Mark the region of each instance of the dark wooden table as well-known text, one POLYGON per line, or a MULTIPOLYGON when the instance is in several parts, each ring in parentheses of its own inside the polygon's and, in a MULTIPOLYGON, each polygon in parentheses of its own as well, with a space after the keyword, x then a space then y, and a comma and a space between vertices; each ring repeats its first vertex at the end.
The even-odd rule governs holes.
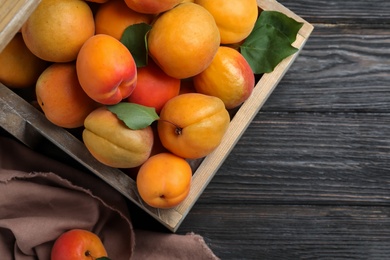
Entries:
MULTIPOLYGON (((224 259, 390 259, 390 1, 376 0, 279 0, 282 4, 314 25, 315 29, 300 55, 249 127, 180 227, 177 233, 195 232, 202 235, 216 255, 224 259)), ((159 225, 134 209, 135 226, 164 231, 159 225)))

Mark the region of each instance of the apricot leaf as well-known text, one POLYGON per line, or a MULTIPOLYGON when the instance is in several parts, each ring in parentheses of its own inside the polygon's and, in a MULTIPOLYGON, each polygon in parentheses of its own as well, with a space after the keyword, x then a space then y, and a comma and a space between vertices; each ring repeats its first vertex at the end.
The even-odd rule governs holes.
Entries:
POLYGON ((274 27, 287 36, 291 44, 296 40, 296 38, 297 34, 303 25, 303 23, 299 22, 288 16, 282 13, 275 11, 263 11, 260 16, 256 25, 257 26, 268 24, 274 27))
POLYGON ((298 50, 292 46, 289 42, 287 37, 279 31, 270 25, 266 24, 255 28, 255 32, 257 33, 256 37, 252 37, 248 38, 245 42, 240 48, 242 54, 247 60, 253 70, 254 74, 258 74, 272 72, 277 65, 284 59, 289 56, 295 53, 298 50))
POLYGON ((137 67, 143 67, 147 65, 148 59, 147 38, 147 34, 151 28, 151 25, 144 23, 137 23, 139 24, 134 24, 127 27, 124 31, 120 40, 130 51, 135 61, 137 67))
POLYGON ((254 73, 257 74, 272 72, 277 65, 284 59, 298 51, 299 50, 291 45, 295 40, 297 34, 303 23, 298 22, 282 13, 275 11, 263 11, 259 17, 251 33, 240 47, 240 52, 246 59, 250 65, 254 73))
POLYGON ((100 257, 95 260, 110 260, 110 258, 106 257, 100 257))
POLYGON ((150 125, 159 118, 159 117, 154 108, 128 102, 121 102, 112 106, 107 106, 108 110, 115 114, 121 120, 127 125, 130 129, 137 130, 145 128, 150 125))

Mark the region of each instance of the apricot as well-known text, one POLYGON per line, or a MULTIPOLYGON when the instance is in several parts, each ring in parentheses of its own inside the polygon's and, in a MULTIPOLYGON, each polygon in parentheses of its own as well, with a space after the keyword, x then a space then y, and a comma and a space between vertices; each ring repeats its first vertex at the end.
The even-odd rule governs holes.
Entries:
POLYGON ((212 152, 220 143, 228 127, 230 120, 229 114, 225 107, 224 103, 219 98, 198 93, 188 93, 174 97, 165 104, 160 114, 160 119, 158 122, 158 132, 162 145, 171 152, 181 157, 189 159, 195 159, 203 157, 212 152))
POLYGON ((21 31, 25 42, 27 46, 35 55, 44 60, 52 62, 69 62, 75 60, 80 49, 84 42, 89 38, 94 35, 95 29, 93 14, 91 9, 87 3, 82 0, 42 0, 41 2, 22 27, 21 31))
POLYGON ((158 14, 166 11, 169 10, 181 2, 181 0, 161 0, 157 1, 153 0, 124 0, 127 6, 132 9, 140 13, 153 14, 158 14))
POLYGON ((150 156, 154 141, 152 128, 149 126, 139 130, 134 130, 127 127, 115 114, 108 110, 106 106, 103 106, 92 111, 85 120, 84 125, 85 129, 83 130, 82 137, 84 144, 90 152, 97 160, 106 165, 117 168, 131 168, 139 166, 145 162, 150 156))
POLYGON ((220 44, 220 37, 218 28, 212 15, 203 7, 194 3, 187 2, 181 4, 159 16, 154 23, 148 35, 148 46, 149 54, 153 59, 169 76, 181 79, 191 77, 203 71, 211 62, 217 51, 220 44))
POLYGON ((146 106, 155 108, 156 112, 159 114, 162 108, 167 101, 179 94, 181 84, 180 80, 169 76, 156 65, 153 61, 149 61, 147 66, 138 68, 137 73, 137 85, 132 94, 128 97, 127 101, 135 103, 146 106))
POLYGON ((64 232, 55 240, 50 253, 50 260, 78 260, 82 259, 86 260, 101 259, 107 259, 107 252, 103 243, 99 236, 91 231, 85 229, 81 229, 75 228, 64 232))
POLYGON ((155 16, 147 14, 139 13, 131 9, 127 6, 123 0, 111 0, 107 2, 98 6, 95 16, 95 34, 106 34, 110 35, 119 40, 120 40, 124 31, 128 26, 139 23, 145 23, 150 24, 155 16))
POLYGON ((258 15, 258 6, 256 0, 215 0, 211 1, 207 0, 196 0, 195 3, 202 6, 210 12, 214 18, 220 31, 221 43, 226 44, 238 43, 244 39, 250 34, 253 29, 257 19, 258 15))
POLYGON ((44 70, 37 80, 35 89, 37 100, 37 102, 49 121, 58 126, 66 128, 75 128, 83 126, 84 121, 88 114, 96 108, 99 105, 94 101, 84 92, 79 83, 76 72, 76 68, 74 62, 67 63, 54 63, 44 70))
POLYGON ((136 180, 137 189, 142 199, 150 206, 157 208, 171 208, 178 205, 188 196, 191 186, 192 170, 189 164, 185 159, 170 153, 160 153, 149 158, 140 168, 136 180))
POLYGON ((227 109, 235 108, 242 104, 251 94, 254 88, 255 82, 254 74, 249 64, 242 54, 233 48, 221 46, 209 67, 193 78, 195 88, 197 92, 218 97, 223 101, 227 109))
POLYGON ((0 68, 0 82, 9 87, 10 88, 25 88, 34 86, 38 78, 43 71, 48 66, 48 62, 44 61, 33 54, 26 46, 23 40, 21 33, 17 33, 7 45, 0 53, 0 64, 3 64, 0 68))
POLYGON ((118 103, 129 96, 133 91, 136 85, 137 77, 137 70, 135 62, 130 52, 120 41, 109 35, 99 34, 88 39, 82 47, 76 61, 76 66, 79 82, 86 93, 93 99, 98 102, 106 105, 110 105, 118 103))

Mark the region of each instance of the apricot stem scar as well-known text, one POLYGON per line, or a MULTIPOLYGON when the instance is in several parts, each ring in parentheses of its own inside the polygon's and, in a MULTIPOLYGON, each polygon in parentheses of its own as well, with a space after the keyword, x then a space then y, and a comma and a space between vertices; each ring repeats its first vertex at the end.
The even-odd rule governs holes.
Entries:
POLYGON ((176 127, 175 132, 177 135, 182 135, 182 131, 183 129, 179 127, 176 127))
POLYGON ((90 251, 88 250, 86 251, 85 252, 85 256, 89 257, 87 256, 92 257, 90 258, 94 260, 95 258, 92 256, 90 251))
POLYGON ((180 127, 173 123, 169 121, 165 120, 159 119, 161 121, 166 122, 174 126, 175 128, 175 134, 178 135, 182 135, 183 129, 184 128, 180 127))

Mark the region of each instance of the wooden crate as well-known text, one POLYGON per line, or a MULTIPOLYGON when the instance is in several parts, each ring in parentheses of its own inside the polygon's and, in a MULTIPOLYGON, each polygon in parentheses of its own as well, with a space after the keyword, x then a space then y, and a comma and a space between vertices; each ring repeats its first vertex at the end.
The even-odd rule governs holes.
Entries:
MULTIPOLYGON (((221 143, 216 150, 203 159, 194 172, 190 194, 179 206, 171 209, 156 209, 145 204, 138 195, 135 182, 120 170, 105 166, 92 157, 82 142, 65 130, 55 126, 45 119, 44 115, 5 86, 0 84, 0 111, 4 111, 0 115, 0 126, 31 147, 38 145, 40 135, 48 139, 85 167, 109 184, 131 201, 137 205, 170 230, 175 232, 218 170, 228 155, 253 119, 296 58, 313 30, 313 26, 274 0, 258 0, 258 6, 264 10, 273 10, 282 12, 296 20, 304 23, 293 45, 299 49, 297 53, 283 60, 272 73, 264 74, 257 83, 252 95, 240 108, 232 119, 227 132, 221 143)), ((0 29, 5 34, 0 36, 0 47, 4 46, 19 29, 21 25, 39 1, 27 0, 23 1, 7 0, 0 10, 0 29)))

